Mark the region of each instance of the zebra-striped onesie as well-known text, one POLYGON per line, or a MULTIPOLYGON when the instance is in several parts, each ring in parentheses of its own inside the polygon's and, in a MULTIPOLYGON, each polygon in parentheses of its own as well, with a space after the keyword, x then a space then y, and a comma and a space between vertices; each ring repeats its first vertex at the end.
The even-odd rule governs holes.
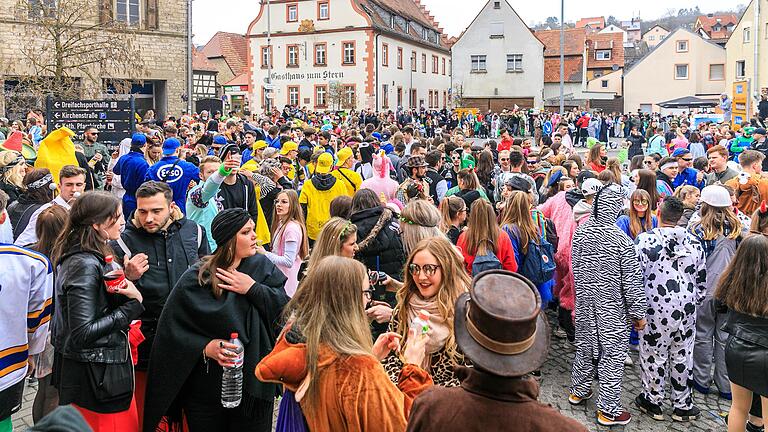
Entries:
POLYGON ((633 242, 614 224, 623 207, 623 196, 621 190, 614 186, 606 186, 596 194, 589 220, 575 231, 573 239, 572 258, 576 296, 575 313, 576 339, 575 343, 577 348, 572 369, 571 394, 581 397, 589 395, 596 368, 599 385, 597 408, 607 415, 616 416, 622 414, 621 397, 621 386, 624 370, 624 360, 627 354, 629 335, 629 319, 638 320, 644 318, 647 306, 642 284, 642 273, 633 242))

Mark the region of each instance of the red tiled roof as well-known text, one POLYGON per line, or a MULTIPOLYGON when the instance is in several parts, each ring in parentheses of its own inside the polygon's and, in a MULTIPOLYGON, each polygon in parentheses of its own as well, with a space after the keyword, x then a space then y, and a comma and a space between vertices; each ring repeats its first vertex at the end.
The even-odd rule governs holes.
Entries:
POLYGON ((249 84, 249 80, 248 73, 246 72, 238 75, 228 82, 223 84, 223 85, 228 86, 248 86, 249 84))
POLYGON ((624 59, 623 36, 621 33, 599 33, 597 34, 591 34, 587 36, 587 43, 588 47, 587 58, 587 69, 612 67, 614 64, 620 67, 624 67, 624 59), (597 60, 595 57, 595 50, 604 50, 611 49, 611 56, 610 60, 597 60))
POLYGON ((712 32, 713 26, 719 22, 723 26, 731 24, 737 25, 738 21, 737 15, 733 14, 724 14, 722 15, 714 15, 710 17, 706 15, 700 15, 697 19, 696 26, 696 30, 702 29, 708 34, 712 32))
MULTIPOLYGON (((572 29, 565 29, 565 38, 564 55, 582 55, 586 38, 586 30, 583 28, 576 28, 572 29)), ((560 30, 544 30, 542 31, 537 31, 533 34, 545 45, 544 57, 560 56, 560 30)))
POLYGON ((591 28, 599 30, 603 29, 606 25, 604 17, 597 17, 583 18, 578 20, 575 24, 576 28, 583 28, 589 25, 591 28))
POLYGON ((215 34, 200 51, 208 58, 224 58, 224 59, 234 74, 238 75, 245 72, 247 68, 247 43, 245 37, 239 34, 219 31, 215 34))
POLYGON ((192 50, 193 58, 192 62, 193 70, 197 71, 218 72, 217 68, 209 61, 208 61, 207 57, 195 48, 193 46, 192 50))
MULTIPOLYGON (((566 56, 564 59, 564 82, 581 82, 583 75, 583 61, 582 56, 566 56)), ((544 83, 559 83, 560 79, 560 57, 544 58, 544 83)))

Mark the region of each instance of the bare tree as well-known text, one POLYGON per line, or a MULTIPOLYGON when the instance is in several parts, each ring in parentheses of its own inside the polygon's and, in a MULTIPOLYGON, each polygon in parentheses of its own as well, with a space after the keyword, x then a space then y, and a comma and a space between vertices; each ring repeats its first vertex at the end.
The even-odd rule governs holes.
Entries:
POLYGON ((459 108, 464 107, 463 86, 464 85, 459 84, 453 89, 453 93, 452 97, 454 106, 459 108))
POLYGON ((344 87, 340 82, 336 81, 329 82, 328 93, 328 98, 329 104, 331 108, 337 111, 341 109, 344 103, 344 87))
POLYGON ((7 65, 0 72, 16 79, 17 83, 11 91, 6 90, 7 103, 19 102, 30 103, 36 99, 39 105, 47 94, 60 98, 94 98, 106 93, 128 93, 131 84, 130 77, 143 75, 147 72, 138 46, 139 41, 136 29, 114 19, 111 13, 104 13, 105 6, 101 0, 17 0, 15 11, 18 23, 14 26, 25 43, 18 47, 23 60, 23 64, 7 65))

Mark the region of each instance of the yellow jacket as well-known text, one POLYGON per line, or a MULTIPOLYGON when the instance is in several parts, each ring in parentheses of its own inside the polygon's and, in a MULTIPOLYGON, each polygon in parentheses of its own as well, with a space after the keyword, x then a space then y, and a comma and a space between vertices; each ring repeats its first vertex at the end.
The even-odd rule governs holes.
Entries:
POLYGON ((358 173, 346 168, 339 168, 330 173, 335 177, 346 187, 349 197, 353 196, 356 191, 360 189, 362 182, 362 177, 358 173))
POLYGON ((299 203, 306 206, 306 217, 307 235, 309 239, 315 240, 318 236, 324 224, 330 217, 330 204, 333 199, 339 196, 347 194, 346 187, 332 175, 326 174, 317 174, 309 180, 305 182, 302 188, 299 198, 299 203))

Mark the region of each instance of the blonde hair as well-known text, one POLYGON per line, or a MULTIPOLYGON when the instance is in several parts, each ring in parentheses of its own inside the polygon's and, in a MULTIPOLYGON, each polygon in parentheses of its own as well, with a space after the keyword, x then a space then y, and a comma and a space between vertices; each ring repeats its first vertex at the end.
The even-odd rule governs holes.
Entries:
POLYGON ((677 188, 674 192, 673 196, 681 200, 686 207, 687 208, 691 208, 685 202, 688 197, 693 193, 700 193, 699 189, 694 186, 690 185, 682 185, 677 188))
POLYGON ((340 255, 343 243, 349 239, 351 235, 357 233, 357 227, 351 221, 338 217, 333 217, 324 224, 312 249, 307 267, 307 274, 310 274, 322 258, 329 256, 340 255))
POLYGON ((702 202, 699 210, 700 220, 695 223, 693 228, 700 227, 704 233, 703 240, 713 240, 721 235, 725 235, 728 239, 736 239, 741 235, 742 225, 730 207, 715 207, 703 202, 702 202), (730 232, 726 235, 726 229, 730 229, 730 232))
MULTIPOLYGON (((1 178, 7 183, 22 188, 24 187, 23 180, 25 173, 24 164, 18 164, 4 171, 1 178)), ((9 150, 7 151, 0 152, 0 168, 4 167, 22 155, 17 152, 9 150)))
POLYGON ((342 356, 372 356, 372 340, 368 320, 365 314, 362 291, 367 275, 365 267, 357 261, 349 258, 337 256, 328 256, 322 258, 302 282, 300 287, 285 308, 284 316, 288 318, 289 324, 306 338, 306 355, 308 374, 310 381, 305 401, 311 405, 318 401, 319 393, 318 387, 319 377, 318 359, 321 346, 326 347, 342 356))
POLYGON ((400 225, 402 233, 402 240, 405 253, 409 253, 420 241, 426 238, 437 237, 444 237, 445 235, 440 229, 441 215, 434 205, 425 200, 415 200, 408 203, 403 210, 401 214, 401 221, 400 225))
POLYGON ((490 244, 494 252, 498 246, 499 228, 493 208, 487 200, 479 199, 473 203, 468 219, 466 233, 466 252, 470 255, 484 254, 488 250, 486 245, 490 244))
POLYGON ((445 345, 445 352, 452 361, 457 363, 463 358, 458 352, 455 340, 453 324, 456 301, 461 294, 468 291, 471 280, 464 267, 462 259, 456 251, 450 241, 443 237, 436 237, 421 240, 409 254, 405 267, 405 281, 396 294, 398 309, 397 314, 398 324, 395 330, 403 339, 400 346, 404 348, 407 340, 409 323, 408 314, 408 309, 412 295, 419 295, 418 287, 408 269, 416 254, 422 251, 426 251, 433 255, 440 266, 441 278, 441 283, 435 298, 441 316, 449 326, 449 335, 445 345))
POLYGON ((540 234, 538 228, 534 225, 531 213, 531 199, 528 193, 521 191, 513 191, 506 203, 501 221, 501 226, 508 225, 511 227, 516 227, 523 253, 526 254, 529 241, 533 241, 538 244, 540 243, 540 234))

